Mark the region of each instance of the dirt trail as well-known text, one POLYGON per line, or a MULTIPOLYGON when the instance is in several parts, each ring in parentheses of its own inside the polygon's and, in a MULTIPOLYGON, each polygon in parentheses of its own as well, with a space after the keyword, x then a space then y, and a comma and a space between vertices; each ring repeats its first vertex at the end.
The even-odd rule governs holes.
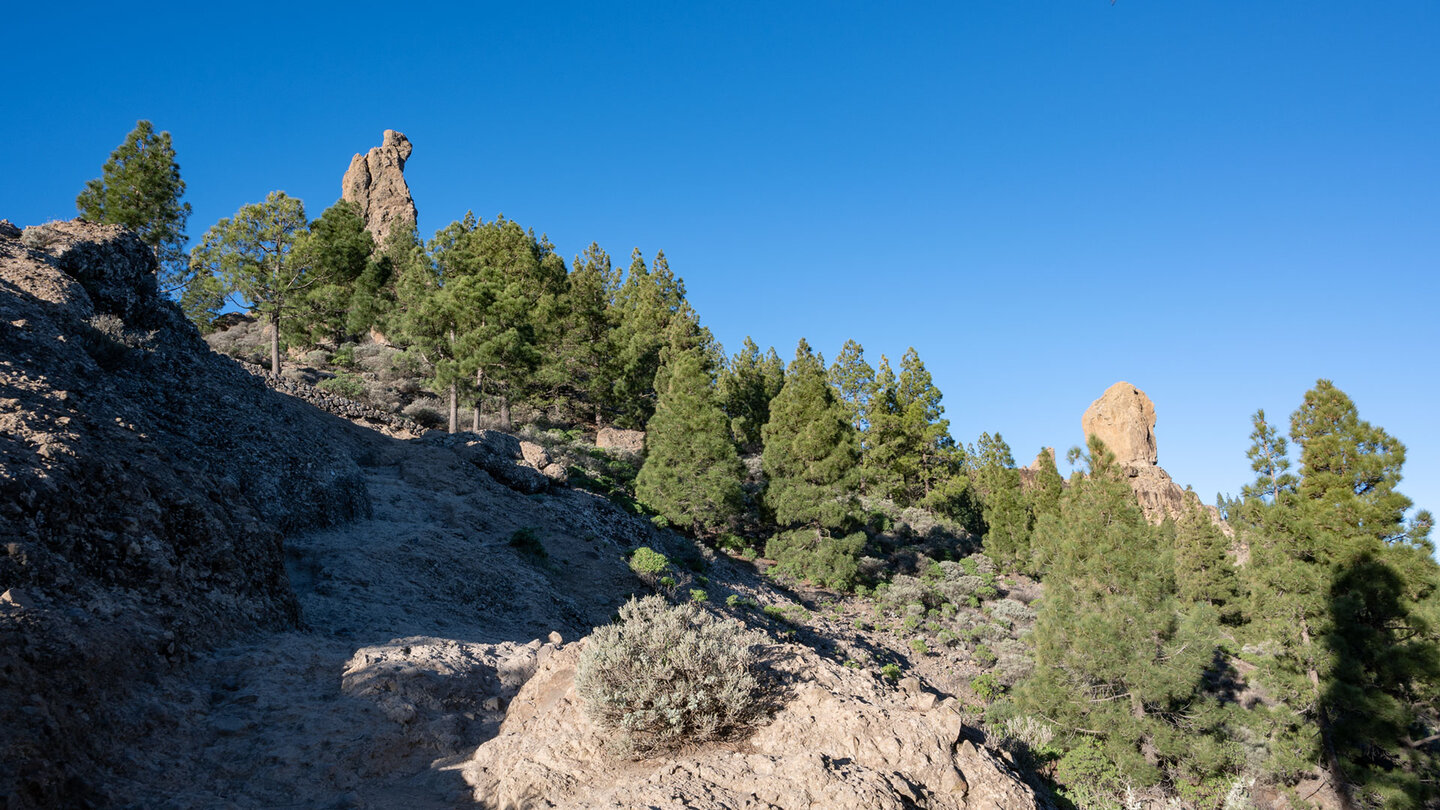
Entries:
POLYGON ((646 536, 650 528, 590 494, 570 490, 526 498, 508 490, 443 448, 379 439, 368 457, 361 459, 374 516, 356 523, 287 539, 287 569, 303 610, 304 629, 256 635, 209 652, 177 673, 163 678, 119 713, 134 720, 136 735, 107 791, 124 806, 181 808, 210 807, 449 807, 474 805, 455 765, 496 732, 507 700, 551 648, 551 632, 573 639, 607 618, 638 584, 623 564, 623 547, 646 536), (506 542, 514 530, 533 527, 550 555, 545 559, 524 556, 506 542))

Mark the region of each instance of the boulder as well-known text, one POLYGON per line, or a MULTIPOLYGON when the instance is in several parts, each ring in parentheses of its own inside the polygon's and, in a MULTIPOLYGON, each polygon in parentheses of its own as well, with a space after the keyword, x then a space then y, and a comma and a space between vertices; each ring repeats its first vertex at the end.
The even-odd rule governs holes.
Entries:
POLYGON ((889 808, 1028 810, 1039 806, 1034 792, 1005 762, 966 739, 953 701, 923 703, 884 684, 868 673, 847 669, 800 645, 786 645, 769 658, 773 674, 783 683, 784 704, 745 740, 687 748, 670 756, 634 761, 612 754, 607 732, 595 726, 582 710, 572 682, 583 642, 564 646, 543 661, 515 697, 497 736, 479 747, 462 771, 477 800, 492 808, 552 807, 583 808, 643 807, 660 808, 772 808, 776 807, 889 808))
POLYGON ((533 442, 525 441, 520 441, 519 445, 522 456, 526 464, 538 470, 542 470, 553 461, 543 446, 533 442))
POLYGON ((378 244, 383 244, 391 231, 401 222, 413 225, 417 222, 418 214, 403 173, 405 164, 414 149, 405 135, 393 130, 384 130, 382 146, 371 148, 367 154, 355 154, 342 180, 342 198, 359 206, 367 228, 378 244))
POLYGON ((644 453, 645 431, 627 430, 607 427, 599 430, 596 440, 596 447, 603 449, 639 455, 644 453))
POLYGON ((1156 421, 1154 405, 1144 392, 1127 382, 1117 382, 1105 391, 1103 395, 1092 403, 1081 418, 1084 436, 1097 436, 1115 456, 1118 463, 1127 466, 1155 466, 1158 458, 1154 428, 1156 421))

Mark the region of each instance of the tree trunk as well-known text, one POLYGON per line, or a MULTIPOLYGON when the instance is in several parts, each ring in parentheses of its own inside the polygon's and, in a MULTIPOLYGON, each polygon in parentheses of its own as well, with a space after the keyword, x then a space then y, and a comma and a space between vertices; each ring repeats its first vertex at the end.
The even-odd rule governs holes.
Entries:
POLYGON ((278 307, 270 312, 271 351, 271 373, 278 377, 280 370, 279 347, 279 310, 278 307))
POLYGON ((1312 639, 1308 627, 1308 621, 1302 616, 1299 622, 1302 642, 1306 653, 1306 673, 1314 691, 1316 703, 1317 717, 1326 769, 1333 784, 1345 807, 1353 807, 1350 786, 1345 779, 1331 733, 1330 723, 1318 672, 1311 662, 1312 639))
POLYGON ((481 403, 482 389, 483 369, 477 367, 476 376, 476 385, 475 383, 476 395, 475 404, 473 410, 473 424, 472 431, 478 433, 481 429, 481 403))
POLYGON ((508 395, 502 392, 500 400, 499 415, 499 425, 500 429, 507 432, 511 430, 510 410, 508 399, 508 395))
POLYGON ((453 434, 458 433, 458 405, 457 388, 456 384, 452 382, 449 386, 448 391, 448 433, 453 434))

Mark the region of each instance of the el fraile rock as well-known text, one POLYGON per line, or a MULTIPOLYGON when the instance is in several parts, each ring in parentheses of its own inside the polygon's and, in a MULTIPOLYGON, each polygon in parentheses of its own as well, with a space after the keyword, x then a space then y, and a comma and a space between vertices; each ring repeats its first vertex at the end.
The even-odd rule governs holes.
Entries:
POLYGON ((342 179, 342 199, 357 204, 366 225, 378 245, 383 245, 390 232, 401 223, 416 225, 418 213, 403 173, 405 165, 413 150, 412 144, 403 133, 392 130, 384 130, 382 145, 371 149, 365 154, 355 154, 342 179))

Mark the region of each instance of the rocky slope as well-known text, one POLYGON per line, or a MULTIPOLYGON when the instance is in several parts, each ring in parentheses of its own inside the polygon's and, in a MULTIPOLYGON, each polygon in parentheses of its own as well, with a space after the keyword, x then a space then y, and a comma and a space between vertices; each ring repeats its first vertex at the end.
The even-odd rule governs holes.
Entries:
POLYGON ((962 739, 962 719, 915 681, 909 693, 824 656, 824 638, 806 646, 776 642, 773 668, 787 690, 773 721, 746 740, 689 752, 670 763, 629 763, 586 743, 566 754, 562 792, 540 771, 517 769, 494 782, 495 762, 595 738, 563 700, 565 671, 580 638, 644 585, 629 572, 624 554, 643 543, 705 568, 713 605, 733 594, 766 605, 790 599, 745 562, 715 559, 597 496, 563 486, 530 466, 551 466, 511 437, 492 435, 403 439, 366 429, 266 387, 265 381, 209 350, 193 329, 155 290, 153 258, 133 234, 75 221, 0 234, 0 721, 0 802, 9 807, 432 807, 579 804, 599 796, 623 804, 728 806, 730 800, 791 806, 802 799, 897 807, 1032 807, 1035 797, 1002 763, 962 739))
POLYGON ((283 535, 362 516, 370 509, 360 471, 344 448, 350 436, 339 421, 273 393, 229 361, 212 354, 177 309, 156 295, 153 255, 132 233, 77 221, 0 234, 0 590, 7 595, 0 609, 0 705, 15 709, 0 727, 0 750, 8 766, 0 776, 0 791, 44 804, 60 804, 89 789, 85 777, 104 750, 107 707, 141 676, 184 661, 197 644, 246 628, 293 625, 299 614, 283 568, 283 535))
POLYGON ((631 762, 608 755, 608 732, 593 725, 579 706, 573 685, 580 644, 572 644, 544 661, 511 706, 497 737, 481 746, 462 771, 478 802, 498 810, 518 810, 531 807, 749 809, 824 807, 838 810, 926 808, 949 810, 968 808, 1031 808, 1038 805, 1034 793, 997 758, 965 738, 954 698, 939 699, 930 691, 898 692, 861 673, 826 660, 809 647, 794 644, 778 645, 769 652, 772 675, 778 679, 783 705, 771 720, 739 744, 708 746, 665 758, 631 762))

